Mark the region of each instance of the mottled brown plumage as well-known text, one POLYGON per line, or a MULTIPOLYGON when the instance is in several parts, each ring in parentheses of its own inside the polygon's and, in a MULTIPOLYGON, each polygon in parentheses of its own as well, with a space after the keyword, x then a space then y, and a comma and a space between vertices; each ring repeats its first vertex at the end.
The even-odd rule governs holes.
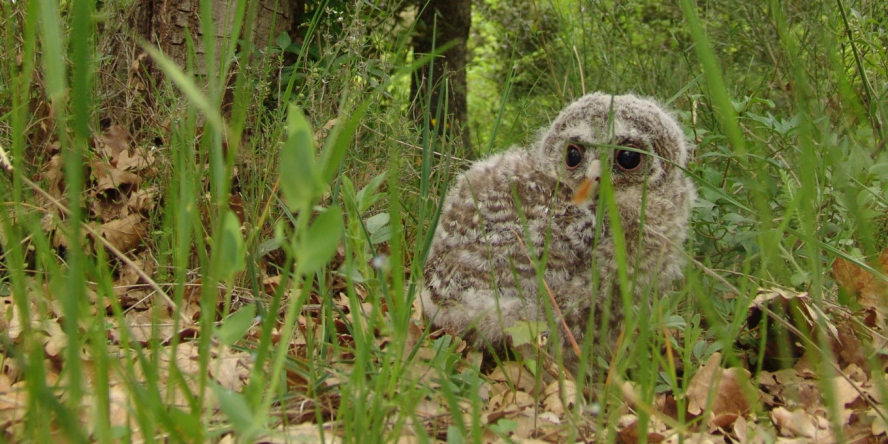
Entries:
MULTIPOLYGON (((608 167, 621 223, 626 239, 631 289, 636 305, 642 298, 667 290, 680 276, 689 209, 696 194, 692 183, 677 166, 686 167, 691 150, 674 118, 653 101, 630 95, 615 96, 596 92, 581 98, 565 108, 539 140, 528 148, 514 148, 478 162, 459 177, 446 198, 425 268, 421 297, 425 314, 435 325, 462 336, 475 347, 501 347, 506 339, 505 329, 522 320, 546 321, 546 305, 552 305, 538 278, 533 258, 545 257, 544 277, 573 336, 581 343, 588 336, 599 345, 592 349, 605 353, 619 332, 624 308, 616 288, 617 270, 613 233, 606 213, 596 241, 597 181, 608 167), (597 338, 604 309, 611 312, 607 338, 597 338), (618 147, 635 148, 655 155, 638 155, 618 147), (639 223, 644 206, 644 224, 639 223), (593 191, 584 197, 586 187, 593 191)), ((570 367, 578 360, 567 346, 563 356, 570 367)))

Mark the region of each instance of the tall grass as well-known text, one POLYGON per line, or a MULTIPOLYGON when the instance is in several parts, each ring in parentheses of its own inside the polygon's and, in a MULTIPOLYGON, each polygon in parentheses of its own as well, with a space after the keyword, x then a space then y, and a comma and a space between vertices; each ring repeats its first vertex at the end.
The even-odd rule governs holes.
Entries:
MULTIPOLYGON (((89 142, 107 116, 98 91, 118 86, 96 81, 107 55, 98 53, 99 15, 116 6, 76 0, 0 3, 4 53, 0 60, 0 145, 10 153, 13 169, 2 177, 3 290, 13 296, 5 320, 22 319, 18 336, 3 335, 0 368, 24 384, 27 408, 23 422, 3 436, 13 441, 148 441, 205 442, 232 432, 242 442, 283 433, 275 427, 313 421, 322 437, 338 436, 349 442, 390 442, 409 432, 419 440, 482 441, 485 433, 505 433, 482 420, 484 374, 448 335, 432 338, 414 322, 416 287, 447 182, 465 165, 463 147, 432 129, 430 114, 414 125, 408 109, 410 75, 434 56, 410 59, 408 36, 414 25, 360 3, 345 10, 342 35, 328 36, 331 18, 318 6, 300 46, 286 40, 268 60, 242 49, 230 38, 216 55, 211 2, 201 1, 200 19, 207 73, 176 65, 148 42, 140 42, 166 79, 150 90, 158 116, 140 136, 162 135, 161 172, 152 179, 164 193, 145 243, 159 269, 142 282, 151 286, 151 339, 137 340, 115 284, 127 264, 89 231, 84 164, 99 156, 89 142), (32 182, 50 159, 45 147, 57 141, 64 163, 65 199, 53 203, 40 191, 50 184, 32 182), (251 371, 240 391, 220 386, 221 354, 249 350, 251 371), (53 214, 59 219, 64 248, 40 224, 53 214), (422 411, 425 400, 442 399, 441 424, 422 411), (61 354, 48 356, 45 344, 49 338, 64 337, 61 354), (242 197, 246 223, 232 211, 232 192, 242 197), (273 270, 281 279, 267 294, 261 278, 273 270), (230 114, 221 111, 228 87, 232 88, 230 114), (160 335, 166 324, 189 334, 160 335), (48 325, 59 320, 63 334, 50 332, 48 325), (368 17, 381 27, 375 30, 362 24, 368 17), (252 92, 269 90, 264 103, 252 92), (283 252, 273 261, 267 251, 283 252)), ((747 310, 759 287, 782 286, 808 291, 818 303, 833 296, 826 267, 836 255, 859 262, 884 247, 888 184, 884 129, 888 75, 878 2, 752 5, 734 18, 732 5, 683 1, 679 10, 641 1, 637 10, 612 2, 556 2, 549 6, 562 27, 537 41, 547 50, 529 88, 513 69, 500 85, 474 83, 499 101, 489 114, 477 113, 476 138, 487 152, 533 137, 531 132, 584 90, 633 91, 672 99, 698 149, 691 171, 700 190, 684 286, 647 307, 625 307, 626 330, 638 333, 621 344, 613 364, 589 360, 595 396, 587 401, 580 390, 566 423, 577 425, 569 439, 577 438, 594 402, 603 410, 592 420, 600 431, 615 430, 623 397, 621 381, 632 379, 640 405, 652 405, 656 394, 671 389, 682 413, 691 373, 715 350, 735 365, 742 359, 732 352, 744 331, 747 310), (646 21, 640 7, 653 8, 657 20, 646 21), (658 36, 656 43, 639 45, 639 36, 658 36)), ((252 28, 250 1, 235 3, 233 34, 252 28)), ((836 396, 824 385, 836 437, 841 435, 836 396)), ((811 342, 830 361, 829 343, 822 325, 811 342)), ((824 364, 820 377, 827 381, 835 369, 824 364)), ((680 413, 677 430, 693 423, 680 413)), ((642 429, 650 411, 638 408, 642 429)))

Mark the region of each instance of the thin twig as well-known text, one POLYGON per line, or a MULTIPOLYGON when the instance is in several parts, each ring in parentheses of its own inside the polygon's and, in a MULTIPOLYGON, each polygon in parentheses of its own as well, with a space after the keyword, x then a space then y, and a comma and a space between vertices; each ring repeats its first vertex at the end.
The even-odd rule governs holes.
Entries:
MULTIPOLYGON (((781 153, 781 152, 773 148, 769 140, 765 140, 743 125, 739 124, 746 134, 748 134, 752 138, 756 139, 761 142, 769 148, 773 155, 782 161, 786 167, 790 165, 781 153)), ((800 179, 792 168, 786 168, 800 186, 802 183, 800 179)))
POLYGON ((728 281, 723 277, 717 273, 713 270, 703 264, 692 257, 685 252, 688 258, 692 261, 694 265, 702 270, 706 274, 714 278, 728 287, 732 291, 736 294, 740 294, 740 290, 734 286, 728 281))
POLYGON ((683 248, 678 244, 664 235, 654 230, 645 230, 645 234, 652 234, 669 243, 679 251, 681 251, 694 265, 702 270, 705 274, 709 275, 727 286, 729 289, 737 294, 740 294, 740 290, 738 289, 723 277, 711 269, 695 259, 683 248))
MULTIPOLYGON (((393 141, 398 144, 417 150, 422 151, 423 149, 422 147, 398 140, 390 137, 362 123, 361 126, 379 136, 393 141)), ((468 163, 469 161, 465 159, 451 155, 441 153, 434 151, 431 152, 438 157, 447 157, 453 160, 455 160, 468 163)))
POLYGON ((577 64, 581 80, 581 87, 584 96, 586 93, 586 85, 583 68, 578 51, 576 46, 574 44, 573 49, 577 62, 577 64))
MULTIPOLYGON (((553 308, 558 316, 564 330, 565 335, 570 344, 578 359, 582 357, 582 353, 564 318, 552 291, 549 285, 546 281, 544 277, 540 277, 544 285, 553 308)), ((523 248, 528 259, 533 263, 533 262, 526 245, 521 236, 513 231, 519 243, 523 248)))
POLYGON ((611 384, 612 377, 616 369, 616 363, 615 359, 617 354, 621 347, 624 338, 625 330, 625 323, 624 323, 619 334, 616 342, 612 351, 612 355, 611 360, 609 364, 608 371, 605 381, 605 385, 608 386, 611 384))

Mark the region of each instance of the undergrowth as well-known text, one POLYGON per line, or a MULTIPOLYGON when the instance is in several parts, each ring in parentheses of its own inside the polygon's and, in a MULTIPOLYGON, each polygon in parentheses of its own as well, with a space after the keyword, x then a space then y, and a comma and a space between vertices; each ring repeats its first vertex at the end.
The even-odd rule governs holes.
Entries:
MULTIPOLYGON (((95 441, 343 440, 349 442, 435 441, 472 442, 518 439, 523 427, 552 442, 627 440, 621 421, 631 409, 639 431, 664 421, 673 438, 708 431, 706 417, 695 412, 694 378, 720 365, 762 374, 812 361, 833 439, 851 427, 843 419, 842 391, 826 382, 847 372, 848 360, 834 344, 838 314, 864 309, 884 321, 884 307, 838 286, 830 269, 836 257, 868 271, 888 240, 888 159, 885 130, 888 58, 884 8, 877 2, 735 3, 581 2, 483 2, 476 9, 469 74, 471 147, 433 127, 438 120, 410 95, 411 75, 437 56, 411 53, 416 7, 321 1, 294 37, 282 33, 266 46, 229 40, 208 55, 208 73, 178 65, 123 26, 128 4, 74 0, 0 3, 0 147, 4 149, 2 225, 0 407, 3 438, 16 442, 95 441), (554 377, 529 356, 507 363, 468 349, 460 339, 432 329, 421 318, 416 289, 444 193, 456 174, 479 156, 529 142, 569 101, 594 90, 652 95, 676 111, 696 149, 689 172, 698 186, 683 284, 650 307, 625 307, 627 339, 590 385, 554 377), (780 309, 757 302, 771 290, 793 295, 780 309), (551 429, 535 429, 544 412, 559 411, 551 429), (667 421, 659 402, 675 406, 667 421), (558 411, 548 387, 559 388, 558 411)), ((750 422, 774 418, 771 404, 754 398, 757 386, 745 385, 750 422)), ((876 341, 859 341, 867 347, 855 365, 884 370, 885 349, 876 341)), ((214 36, 212 15, 201 12, 202 35, 214 36)), ((885 413, 871 403, 873 437, 885 413)), ((869 385, 885 399, 885 379, 874 378, 869 385)), ((720 386, 713 384, 704 410, 711 411, 720 386)), ((763 426, 756 436, 774 439, 778 432, 763 426)), ((861 330, 881 328, 860 316, 861 330)))

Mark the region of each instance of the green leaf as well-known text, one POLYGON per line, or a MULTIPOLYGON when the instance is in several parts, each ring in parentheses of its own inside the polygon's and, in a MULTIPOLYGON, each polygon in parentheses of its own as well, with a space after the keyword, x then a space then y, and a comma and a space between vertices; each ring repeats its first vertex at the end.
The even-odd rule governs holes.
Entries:
POLYGON ((687 327, 687 323, 683 317, 676 315, 672 315, 667 317, 664 321, 664 326, 669 328, 673 328, 683 330, 687 327))
POLYGON ((702 360, 707 346, 707 342, 701 340, 696 343, 692 349, 693 356, 698 360, 702 360))
POLYGON ((707 210, 710 210, 716 206, 716 204, 702 197, 698 196, 696 200, 693 202, 692 206, 695 208, 699 208, 707 210))
POLYGON ((447 427, 447 441, 446 439, 447 444, 458 444, 456 443, 462 444, 464 441, 462 433, 458 427, 453 425, 447 427))
POLYGON ((390 221, 390 213, 381 213, 368 218, 365 222, 367 230, 370 234, 370 242, 374 245, 391 240, 392 231, 391 226, 388 225, 390 221))
POLYGON ((328 208, 317 216, 301 240, 297 250, 298 271, 302 274, 314 273, 326 265, 333 257, 339 244, 343 229, 343 218, 338 208, 328 208))
POLYGON ((308 205, 323 192, 324 186, 319 169, 316 163, 313 135, 309 123, 300 109, 291 104, 288 115, 288 136, 281 152, 279 169, 280 185, 286 203, 292 208, 300 208, 308 205))
MULTIPOLYGON (((340 177, 340 191, 347 208, 351 209, 353 207, 357 208, 356 205, 357 200, 354 186, 352 182, 345 174, 340 177)), ((359 208, 358 210, 359 214, 360 212, 359 208)))
POLYGON ((888 162, 880 162, 872 165, 869 170, 869 173, 873 175, 879 179, 884 181, 888 181, 888 162))
POLYGON ((255 305, 251 304, 241 308, 229 317, 223 321, 221 326, 217 330, 216 335, 223 344, 231 346, 244 337, 244 336, 253 324, 255 317, 256 309, 255 305))
POLYGON ((714 353, 721 350, 723 347, 723 345, 721 341, 717 341, 708 345, 706 349, 705 356, 710 356, 714 353))
POLYGON ((244 241, 240 228, 240 223, 238 219, 231 211, 227 211, 219 234, 220 240, 216 243, 215 258, 218 262, 218 278, 224 280, 230 277, 235 273, 244 269, 246 265, 244 241))
POLYGON ((259 431, 254 425, 254 415, 252 410, 244 395, 222 387, 216 384, 211 384, 212 389, 218 400, 220 409, 228 418, 231 426, 244 437, 253 435, 259 431))
POLYGON ((320 164, 323 171, 323 179, 328 182, 332 181, 351 143, 355 136, 358 127, 362 122, 361 117, 365 114, 371 103, 370 101, 365 101, 352 112, 348 120, 343 124, 337 123, 332 129, 326 140, 325 145, 320 157, 321 159, 320 164))
POLYGON ((385 179, 386 172, 382 172, 373 179, 357 193, 356 198, 359 205, 359 212, 362 213, 368 209, 382 197, 382 194, 378 194, 377 191, 385 179))
POLYGON ((534 341, 539 334, 548 330, 546 323, 538 321, 519 321, 514 323, 511 327, 505 328, 504 331, 511 337, 513 346, 517 347, 530 342, 534 341))
POLYGON ((193 440, 200 438, 201 422, 198 416, 193 415, 180 408, 171 406, 166 413, 169 417, 169 420, 185 434, 185 437, 189 437, 193 440))
POLYGON ((279 48, 283 50, 284 50, 290 45, 291 41, 291 39, 289 35, 286 31, 283 31, 276 39, 276 43, 279 48))
POLYGON ((273 251, 279 249, 283 244, 283 238, 275 237, 264 241, 258 246, 257 253, 258 257, 262 257, 273 251))
POLYGON ((362 273, 355 267, 351 265, 345 264, 338 270, 338 274, 344 277, 351 278, 354 282, 358 283, 362 283, 366 281, 366 280, 362 273))
POLYGON ((371 244, 375 245, 381 243, 386 242, 390 240, 392 235, 392 231, 391 226, 383 226, 380 230, 375 232, 370 236, 370 240, 371 244))
POLYGON ((373 234, 377 232, 382 228, 389 223, 390 219, 389 213, 381 213, 368 218, 365 222, 367 230, 369 233, 373 234))
POLYGON ((489 426, 490 430, 499 435, 505 435, 517 429, 518 425, 516 421, 504 418, 501 418, 497 423, 489 426))

